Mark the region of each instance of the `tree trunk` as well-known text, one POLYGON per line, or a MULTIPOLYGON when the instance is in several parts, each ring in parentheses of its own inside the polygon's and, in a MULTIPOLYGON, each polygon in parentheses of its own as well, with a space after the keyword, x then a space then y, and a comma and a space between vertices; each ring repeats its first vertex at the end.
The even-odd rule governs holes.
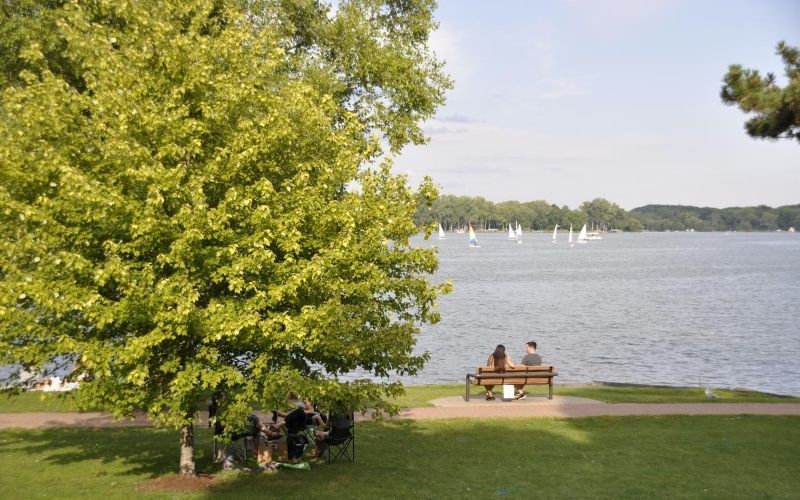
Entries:
POLYGON ((193 422, 185 425, 180 429, 181 437, 180 468, 180 474, 183 476, 196 476, 196 471, 194 457, 194 445, 193 422))

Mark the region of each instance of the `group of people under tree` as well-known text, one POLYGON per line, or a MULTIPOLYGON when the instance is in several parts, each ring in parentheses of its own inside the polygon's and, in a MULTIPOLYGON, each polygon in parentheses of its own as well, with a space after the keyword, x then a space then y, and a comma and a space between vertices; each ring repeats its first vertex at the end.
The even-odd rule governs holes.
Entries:
MULTIPOLYGON (((488 367, 493 367, 498 371, 502 371, 508 368, 515 368, 516 366, 510 357, 506 354, 505 345, 499 344, 488 358, 486 363, 488 367)), ((537 352, 537 343, 533 341, 526 342, 526 355, 521 359, 520 364, 526 366, 537 366, 542 364, 542 358, 537 352)), ((524 391, 524 384, 514 385, 515 391, 514 400, 521 400, 527 397, 524 391)), ((495 400, 493 393, 494 385, 485 385, 486 392, 485 396, 486 400, 495 400)))
MULTIPOLYGON (((271 410, 266 413, 271 414, 271 421, 262 420, 255 412, 249 416, 244 430, 230 435, 231 442, 243 438, 252 438, 252 450, 256 455, 258 461, 271 462, 275 458, 269 451, 269 443, 281 441, 285 444, 286 457, 293 462, 302 459, 305 448, 308 444, 308 435, 303 432, 306 428, 313 429, 313 437, 317 447, 315 455, 319 455, 320 444, 329 434, 329 420, 323 413, 318 410, 310 400, 298 397, 291 393, 288 398, 291 408, 285 410, 271 410), (261 460, 266 453, 270 459, 261 460)), ((220 411, 221 397, 218 393, 211 396, 209 404, 209 426, 213 426, 214 436, 223 436, 225 429, 217 417, 220 411)), ((224 458, 218 455, 217 460, 224 458)), ((225 454, 223 449, 221 455, 225 454)))

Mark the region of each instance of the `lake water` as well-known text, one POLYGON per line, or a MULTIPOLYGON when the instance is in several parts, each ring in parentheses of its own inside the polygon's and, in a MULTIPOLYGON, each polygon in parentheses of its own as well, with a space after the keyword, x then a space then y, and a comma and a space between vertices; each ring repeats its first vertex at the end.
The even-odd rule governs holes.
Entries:
POLYGON ((440 299, 442 322, 424 329, 418 343, 418 350, 431 352, 431 360, 421 374, 406 383, 462 382, 465 373, 484 361, 497 343, 503 343, 514 361, 520 360, 527 340, 536 340, 545 362, 557 365, 558 383, 602 381, 689 386, 741 387, 782 394, 800 395, 800 233, 618 233, 605 235, 603 240, 570 248, 563 233, 554 246, 548 233, 527 233, 522 244, 509 241, 504 233, 479 233, 480 249, 468 249, 466 235, 449 233, 446 240, 415 241, 420 246, 437 246, 441 265, 433 280, 451 280, 455 292, 440 299))

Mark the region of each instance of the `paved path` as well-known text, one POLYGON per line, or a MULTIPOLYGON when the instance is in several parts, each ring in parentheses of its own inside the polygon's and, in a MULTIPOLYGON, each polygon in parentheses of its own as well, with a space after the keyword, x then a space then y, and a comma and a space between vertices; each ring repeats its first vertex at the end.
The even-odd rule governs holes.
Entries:
MULTIPOLYGON (((772 415, 800 415, 800 403, 715 403, 659 404, 625 403, 609 404, 589 399, 555 395, 552 401, 542 397, 529 397, 521 401, 486 401, 482 399, 473 399, 468 403, 460 396, 432 400, 433 407, 403 409, 396 418, 401 419, 501 418, 544 417, 575 418, 597 416, 662 415, 728 415, 749 414, 772 415)), ((147 426, 151 423, 140 414, 135 420, 122 420, 114 422, 109 414, 96 412, 81 413, 0 413, 0 428, 95 427, 117 427, 147 426)), ((207 415, 201 413, 198 423, 205 426, 207 415)))

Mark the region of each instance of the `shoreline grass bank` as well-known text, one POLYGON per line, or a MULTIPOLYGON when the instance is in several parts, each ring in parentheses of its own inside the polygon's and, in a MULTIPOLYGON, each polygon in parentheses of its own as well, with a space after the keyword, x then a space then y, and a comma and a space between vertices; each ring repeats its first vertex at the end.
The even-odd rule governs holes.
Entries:
MULTIPOLYGON (((800 403, 800 397, 777 395, 745 390, 713 389, 718 399, 709 399, 701 388, 677 388, 658 386, 620 385, 555 385, 555 395, 580 397, 610 403, 706 403, 710 402, 729 403, 800 403)), ((43 412, 75 412, 79 411, 68 393, 60 393, 31 391, 18 394, 0 393, 0 413, 43 412)), ((394 401, 400 408, 425 407, 433 406, 431 400, 447 397, 464 396, 464 384, 433 384, 425 385, 406 386, 406 394, 394 401)), ((471 397, 482 398, 484 393, 483 388, 472 386, 471 397)), ((525 389, 532 394, 544 394, 547 388, 531 386, 525 389)), ((101 408, 90 411, 102 411, 101 408)), ((499 387, 494 390, 499 394, 499 387)))

